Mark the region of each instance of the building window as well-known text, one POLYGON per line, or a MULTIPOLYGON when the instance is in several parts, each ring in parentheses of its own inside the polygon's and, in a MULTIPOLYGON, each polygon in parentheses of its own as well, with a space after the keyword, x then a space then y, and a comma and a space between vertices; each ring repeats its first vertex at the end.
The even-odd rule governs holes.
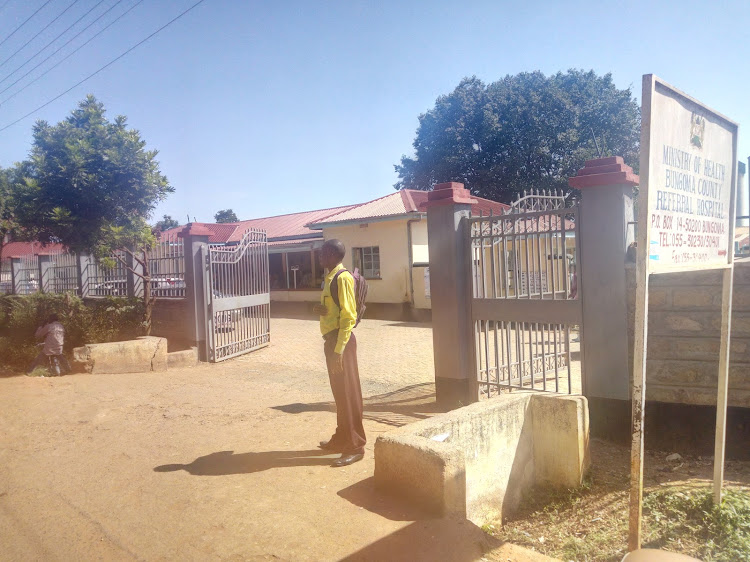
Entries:
POLYGON ((371 247, 353 248, 353 255, 354 267, 357 268, 366 279, 380 279, 380 262, 379 247, 371 247))

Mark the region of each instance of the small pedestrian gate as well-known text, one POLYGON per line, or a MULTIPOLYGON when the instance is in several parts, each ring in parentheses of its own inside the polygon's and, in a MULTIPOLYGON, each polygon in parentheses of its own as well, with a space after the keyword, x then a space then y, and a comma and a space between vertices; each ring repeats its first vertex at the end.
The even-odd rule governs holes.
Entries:
POLYGON ((579 236, 578 206, 566 206, 566 197, 550 192, 534 192, 519 199, 502 215, 474 216, 469 219, 469 241, 471 252, 473 338, 474 342, 474 362, 480 393, 488 396, 506 389, 525 389, 567 393, 580 392, 581 366, 572 362, 571 327, 582 324, 579 236))
POLYGON ((208 304, 207 333, 209 360, 213 362, 222 361, 268 345, 270 341, 270 299, 267 236, 265 231, 249 228, 238 245, 230 246, 212 244, 208 246, 208 279, 206 300, 208 304))

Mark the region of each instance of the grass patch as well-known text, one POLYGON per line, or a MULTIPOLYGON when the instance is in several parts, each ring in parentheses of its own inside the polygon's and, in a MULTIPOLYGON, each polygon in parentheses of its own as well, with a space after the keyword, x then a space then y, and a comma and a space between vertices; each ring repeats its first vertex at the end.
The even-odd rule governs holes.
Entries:
POLYGON ((646 546, 681 552, 708 561, 726 562, 744 560, 750 560, 750 493, 742 490, 728 490, 720 506, 713 506, 711 490, 660 490, 647 494, 644 499, 644 513, 651 529, 650 540, 646 546))
POLYGON ((29 373, 27 373, 27 376, 34 377, 44 377, 49 375, 49 372, 47 368, 41 367, 35 367, 34 370, 29 373))
MULTIPOLYGON (((529 548, 564 561, 599 562, 619 562, 627 551, 629 493, 629 448, 599 441, 592 443, 593 472, 581 488, 566 490, 536 489, 522 501, 519 511, 503 524, 488 525, 483 528, 497 538, 529 548)), ((712 459, 686 457, 677 463, 665 462, 666 453, 647 451, 646 468, 646 489, 644 495, 643 546, 687 554, 705 561, 731 561, 750 560, 750 462, 730 461, 727 465, 727 482, 725 498, 720 507, 713 507, 711 491, 712 459)))

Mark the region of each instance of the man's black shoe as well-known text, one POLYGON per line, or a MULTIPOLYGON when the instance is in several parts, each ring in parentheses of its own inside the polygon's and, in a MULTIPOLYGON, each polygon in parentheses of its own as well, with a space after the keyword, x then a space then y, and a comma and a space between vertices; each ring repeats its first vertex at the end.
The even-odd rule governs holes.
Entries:
POLYGON ((341 467, 350 465, 354 463, 363 459, 364 455, 363 453, 355 453, 353 454, 342 454, 342 456, 331 465, 334 467, 341 467))

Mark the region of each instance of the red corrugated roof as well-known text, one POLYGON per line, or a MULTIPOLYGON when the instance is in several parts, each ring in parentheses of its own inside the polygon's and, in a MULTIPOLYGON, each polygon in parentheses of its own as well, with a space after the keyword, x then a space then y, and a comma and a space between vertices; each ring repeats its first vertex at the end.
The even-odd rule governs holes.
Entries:
POLYGON ((3 247, 2 256, 3 260, 13 258, 17 258, 26 255, 50 255, 59 253, 64 251, 64 247, 60 244, 48 244, 44 246, 39 242, 10 242, 3 247))
MULTIPOLYGON (((319 229, 321 224, 356 221, 402 215, 417 212, 426 212, 425 206, 427 202, 428 192, 416 190, 402 190, 375 200, 357 205, 340 212, 318 220, 309 226, 319 229)), ((478 203, 472 206, 472 213, 478 214, 482 212, 488 215, 491 209, 494 214, 500 214, 510 206, 482 198, 475 197, 478 203)))
MULTIPOLYGON (((193 223, 193 224, 207 228, 212 233, 209 237, 209 243, 225 243, 233 234, 237 230, 239 223, 193 223)), ((163 231, 160 235, 160 239, 163 240, 173 237, 180 233, 186 226, 179 226, 174 228, 163 231)))
MULTIPOLYGON (((317 239, 321 237, 321 233, 310 229, 306 225, 333 214, 339 213, 352 207, 352 205, 340 207, 275 216, 222 224, 208 223, 192 223, 207 228, 213 233, 209 238, 209 243, 238 243, 246 231, 251 228, 265 230, 270 241, 276 241, 280 238, 290 238, 294 240, 307 237, 317 239)), ((176 235, 185 227, 181 226, 161 232, 161 239, 176 235)))
POLYGON ((356 205, 318 220, 310 222, 327 223, 353 221, 364 219, 401 215, 411 212, 415 212, 416 209, 407 207, 407 204, 401 192, 395 192, 383 197, 364 203, 356 205))
POLYGON ((265 230, 269 239, 275 239, 287 237, 300 237, 304 236, 317 237, 319 233, 311 230, 307 225, 332 215, 347 210, 353 206, 343 206, 334 208, 295 213, 285 215, 241 221, 233 235, 228 238, 227 242, 231 243, 240 241, 244 232, 251 228, 265 230))
MULTIPOLYGON (((402 190, 365 203, 283 215, 222 224, 204 223, 193 223, 209 229, 213 233, 209 238, 209 243, 238 243, 246 231, 251 228, 265 230, 270 242, 280 242, 322 238, 320 224, 355 221, 425 212, 428 192, 413 190, 402 190)), ((476 197, 478 203, 472 206, 472 212, 488 214, 491 209, 495 215, 510 207, 504 204, 476 197)), ((162 240, 179 232, 185 227, 181 226, 161 233, 162 240)))

